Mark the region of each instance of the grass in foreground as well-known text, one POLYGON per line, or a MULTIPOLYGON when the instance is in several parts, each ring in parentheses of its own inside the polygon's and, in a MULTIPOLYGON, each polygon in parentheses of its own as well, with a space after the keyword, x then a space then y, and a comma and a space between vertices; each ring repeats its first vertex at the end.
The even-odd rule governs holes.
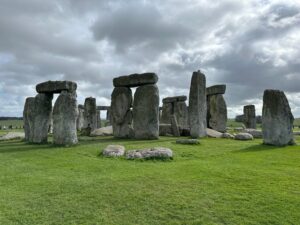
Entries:
POLYGON ((238 224, 299 224, 300 218, 300 146, 292 146, 281 148, 261 145, 261 140, 243 142, 239 141, 219 139, 201 139, 201 145, 195 146, 179 145, 175 144, 175 138, 162 138, 156 141, 146 141, 118 140, 110 138, 95 138, 81 140, 80 145, 69 148, 62 148, 49 145, 34 145, 26 144, 20 141, 0 142, 0 224, 40 224, 85 224, 238 224), (101 151, 107 144, 123 144, 127 150, 148 147, 160 146, 172 148, 175 154, 174 160, 162 162, 158 161, 130 161, 123 159, 111 159, 98 156, 101 151))

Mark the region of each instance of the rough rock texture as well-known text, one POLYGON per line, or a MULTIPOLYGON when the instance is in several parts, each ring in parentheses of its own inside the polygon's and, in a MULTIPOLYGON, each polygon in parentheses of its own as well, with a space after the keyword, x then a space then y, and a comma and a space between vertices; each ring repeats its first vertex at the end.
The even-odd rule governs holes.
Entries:
POLYGON ((125 153, 125 147, 120 145, 109 145, 102 151, 102 155, 108 157, 120 157, 124 155, 125 153))
POLYGON ((174 114, 177 120, 179 126, 183 128, 185 128, 189 127, 188 120, 188 109, 186 103, 183 101, 179 101, 181 102, 175 102, 173 105, 174 114))
POLYGON ((33 138, 34 118, 34 105, 35 99, 34 97, 30 97, 26 99, 24 107, 23 116, 24 127, 25 137, 25 141, 28 142, 32 142, 33 138))
POLYGON ((171 103, 163 103, 162 109, 162 113, 160 123, 165 124, 170 124, 171 122, 171 116, 173 113, 173 104, 171 103))
POLYGON ((223 95, 219 94, 215 95, 212 95, 207 97, 207 117, 208 127, 212 129, 220 132, 224 132, 226 131, 227 117, 227 107, 223 95))
POLYGON ((17 139, 21 139, 25 138, 25 133, 21 132, 10 132, 6 134, 5 135, 0 137, 0 141, 13 140, 17 139))
POLYGON ((172 135, 172 128, 171 124, 160 124, 159 127, 159 135, 162 136, 172 135))
POLYGON ((97 116, 96 103, 96 99, 91 97, 89 97, 85 99, 84 108, 84 123, 83 128, 85 128, 90 127, 92 131, 96 129, 97 129, 97 116))
POLYGON ((109 106, 109 110, 108 108, 106 115, 106 121, 107 119, 110 123, 111 119, 111 109, 109 106))
POLYGON ((158 80, 158 76, 154 73, 144 73, 142 74, 132 74, 127 76, 123 76, 116 78, 113 79, 113 83, 114 87, 137 87, 143 85, 152 84, 156 84, 158 80))
POLYGON ((103 127, 95 130, 90 133, 90 136, 112 136, 113 134, 113 130, 112 126, 106 126, 108 127, 103 127))
POLYGON ((77 84, 75 82, 69 81, 49 81, 38 84, 36 87, 36 91, 39 93, 59 93, 63 91, 74 92, 75 92, 77 88, 77 84))
POLYGON ((100 128, 101 128, 101 121, 100 114, 100 110, 97 110, 97 129, 100 128))
POLYGON ((187 100, 187 96, 175 96, 173 97, 168 97, 163 99, 162 102, 164 103, 168 103, 179 102, 183 101, 183 102, 187 100))
POLYGON ((132 150, 127 152, 126 157, 128 159, 170 159, 173 157, 173 153, 171 149, 167 148, 159 147, 154 147, 156 148, 146 149, 136 150, 132 150))
POLYGON ((53 143, 61 145, 70 145, 77 144, 78 141, 77 136, 76 122, 78 114, 78 108, 77 104, 76 93, 70 93, 66 91, 62 91, 55 103, 53 111, 53 143))
POLYGON ((172 115, 171 119, 171 123, 172 131, 173 136, 178 137, 180 136, 180 130, 178 125, 177 120, 175 116, 176 115, 172 115))
POLYGON ((206 89, 206 94, 209 95, 224 94, 226 90, 226 85, 213 85, 215 86, 211 86, 207 88, 206 89))
POLYGON ((206 129, 207 125, 206 120, 207 113, 206 96, 206 80, 205 75, 198 71, 199 72, 194 72, 192 76, 190 89, 189 100, 189 122, 191 135, 193 138, 197 138, 206 136, 206 129))
POLYGON ((83 127, 84 125, 84 111, 83 107, 78 106, 78 115, 76 123, 76 127, 79 132, 83 127))
POLYGON ((248 128, 256 129, 256 119, 255 106, 253 105, 248 105, 244 106, 244 123, 247 129, 248 128))
POLYGON ((291 145, 294 144, 293 129, 292 131, 294 118, 291 111, 289 104, 284 92, 277 90, 265 90, 263 98, 263 113, 262 118, 263 140, 264 144, 279 146, 291 145))
POLYGON ((251 134, 254 138, 262 138, 262 131, 254 129, 248 128, 246 129, 244 129, 243 133, 247 133, 251 134))
POLYGON ((123 87, 116 87, 113 91, 111 97, 111 113, 112 111, 111 118, 112 120, 114 137, 123 138, 128 138, 131 136, 130 134, 132 119, 132 113, 130 109, 132 105, 132 93, 130 89, 131 88, 123 87))
POLYGON ((206 129, 207 135, 209 137, 218 138, 222 138, 223 134, 222 133, 209 128, 206 129))
POLYGON ((236 139, 234 140, 253 140, 253 136, 251 134, 247 133, 238 133, 240 134, 236 134, 234 138, 236 139))
POLYGON ((144 85, 146 86, 141 86, 137 88, 135 93, 133 107, 133 123, 134 137, 137 139, 159 139, 159 91, 157 85, 144 85))
POLYGON ((222 138, 229 139, 234 139, 234 136, 232 134, 228 133, 223 133, 222 136, 222 138))
POLYGON ((178 144, 182 144, 195 145, 200 144, 200 141, 197 139, 180 139, 176 140, 177 145, 178 144))

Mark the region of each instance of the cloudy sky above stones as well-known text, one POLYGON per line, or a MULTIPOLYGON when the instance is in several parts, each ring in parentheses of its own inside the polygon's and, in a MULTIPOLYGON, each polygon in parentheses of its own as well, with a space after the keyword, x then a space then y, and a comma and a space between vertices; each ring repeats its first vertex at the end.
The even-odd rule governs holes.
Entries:
POLYGON ((35 95, 35 85, 46 80, 72 80, 78 82, 78 102, 83 103, 85 97, 93 96, 97 98, 98 105, 109 105, 113 77, 134 73, 153 71, 159 75, 159 85, 161 98, 176 95, 188 95, 192 72, 199 69, 207 75, 207 86, 223 83, 227 84, 227 92, 225 96, 231 118, 240 113, 244 104, 255 104, 258 110, 257 114, 261 114, 262 96, 264 89, 271 88, 280 89, 286 92, 295 116, 300 117, 300 0, 294 0, 167 0, 84 0, 53 0, 49 1, 39 0, 0 0, 0 116, 21 116, 25 97, 35 95))

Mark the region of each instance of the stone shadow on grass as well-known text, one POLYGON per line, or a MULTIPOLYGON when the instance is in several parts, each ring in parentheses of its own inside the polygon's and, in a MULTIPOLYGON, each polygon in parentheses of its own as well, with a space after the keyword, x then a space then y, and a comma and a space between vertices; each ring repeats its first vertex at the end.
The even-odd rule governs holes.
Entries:
POLYGON ((9 153, 21 152, 26 151, 37 150, 54 148, 58 147, 56 146, 51 143, 39 144, 35 144, 25 143, 24 141, 18 140, 14 140, 16 141, 6 141, 0 142, 0 154, 9 153))
POLYGON ((253 145, 242 149, 240 149, 232 152, 239 153, 252 152, 267 151, 271 150, 282 149, 283 147, 269 145, 263 144, 255 144, 257 145, 253 145))

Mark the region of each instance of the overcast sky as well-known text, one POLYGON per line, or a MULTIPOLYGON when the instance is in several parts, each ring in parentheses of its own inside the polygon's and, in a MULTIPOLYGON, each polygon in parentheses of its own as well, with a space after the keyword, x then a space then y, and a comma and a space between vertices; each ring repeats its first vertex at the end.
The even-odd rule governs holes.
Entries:
POLYGON ((280 89, 286 93, 295 116, 300 118, 300 0, 294 0, 148 0, 50 0, 0 0, 0 116, 21 116, 25 98, 36 95, 35 87, 37 83, 49 80, 69 80, 76 81, 78 85, 78 103, 83 103, 85 97, 96 96, 98 105, 109 105, 113 78, 122 75, 152 71, 158 73, 159 79, 160 98, 177 95, 188 95, 192 72, 199 69, 206 74, 207 86, 218 84, 227 84, 227 91, 225 97, 228 107, 229 116, 233 117, 242 112, 244 104, 256 104, 257 114, 261 114, 263 89, 280 89))

